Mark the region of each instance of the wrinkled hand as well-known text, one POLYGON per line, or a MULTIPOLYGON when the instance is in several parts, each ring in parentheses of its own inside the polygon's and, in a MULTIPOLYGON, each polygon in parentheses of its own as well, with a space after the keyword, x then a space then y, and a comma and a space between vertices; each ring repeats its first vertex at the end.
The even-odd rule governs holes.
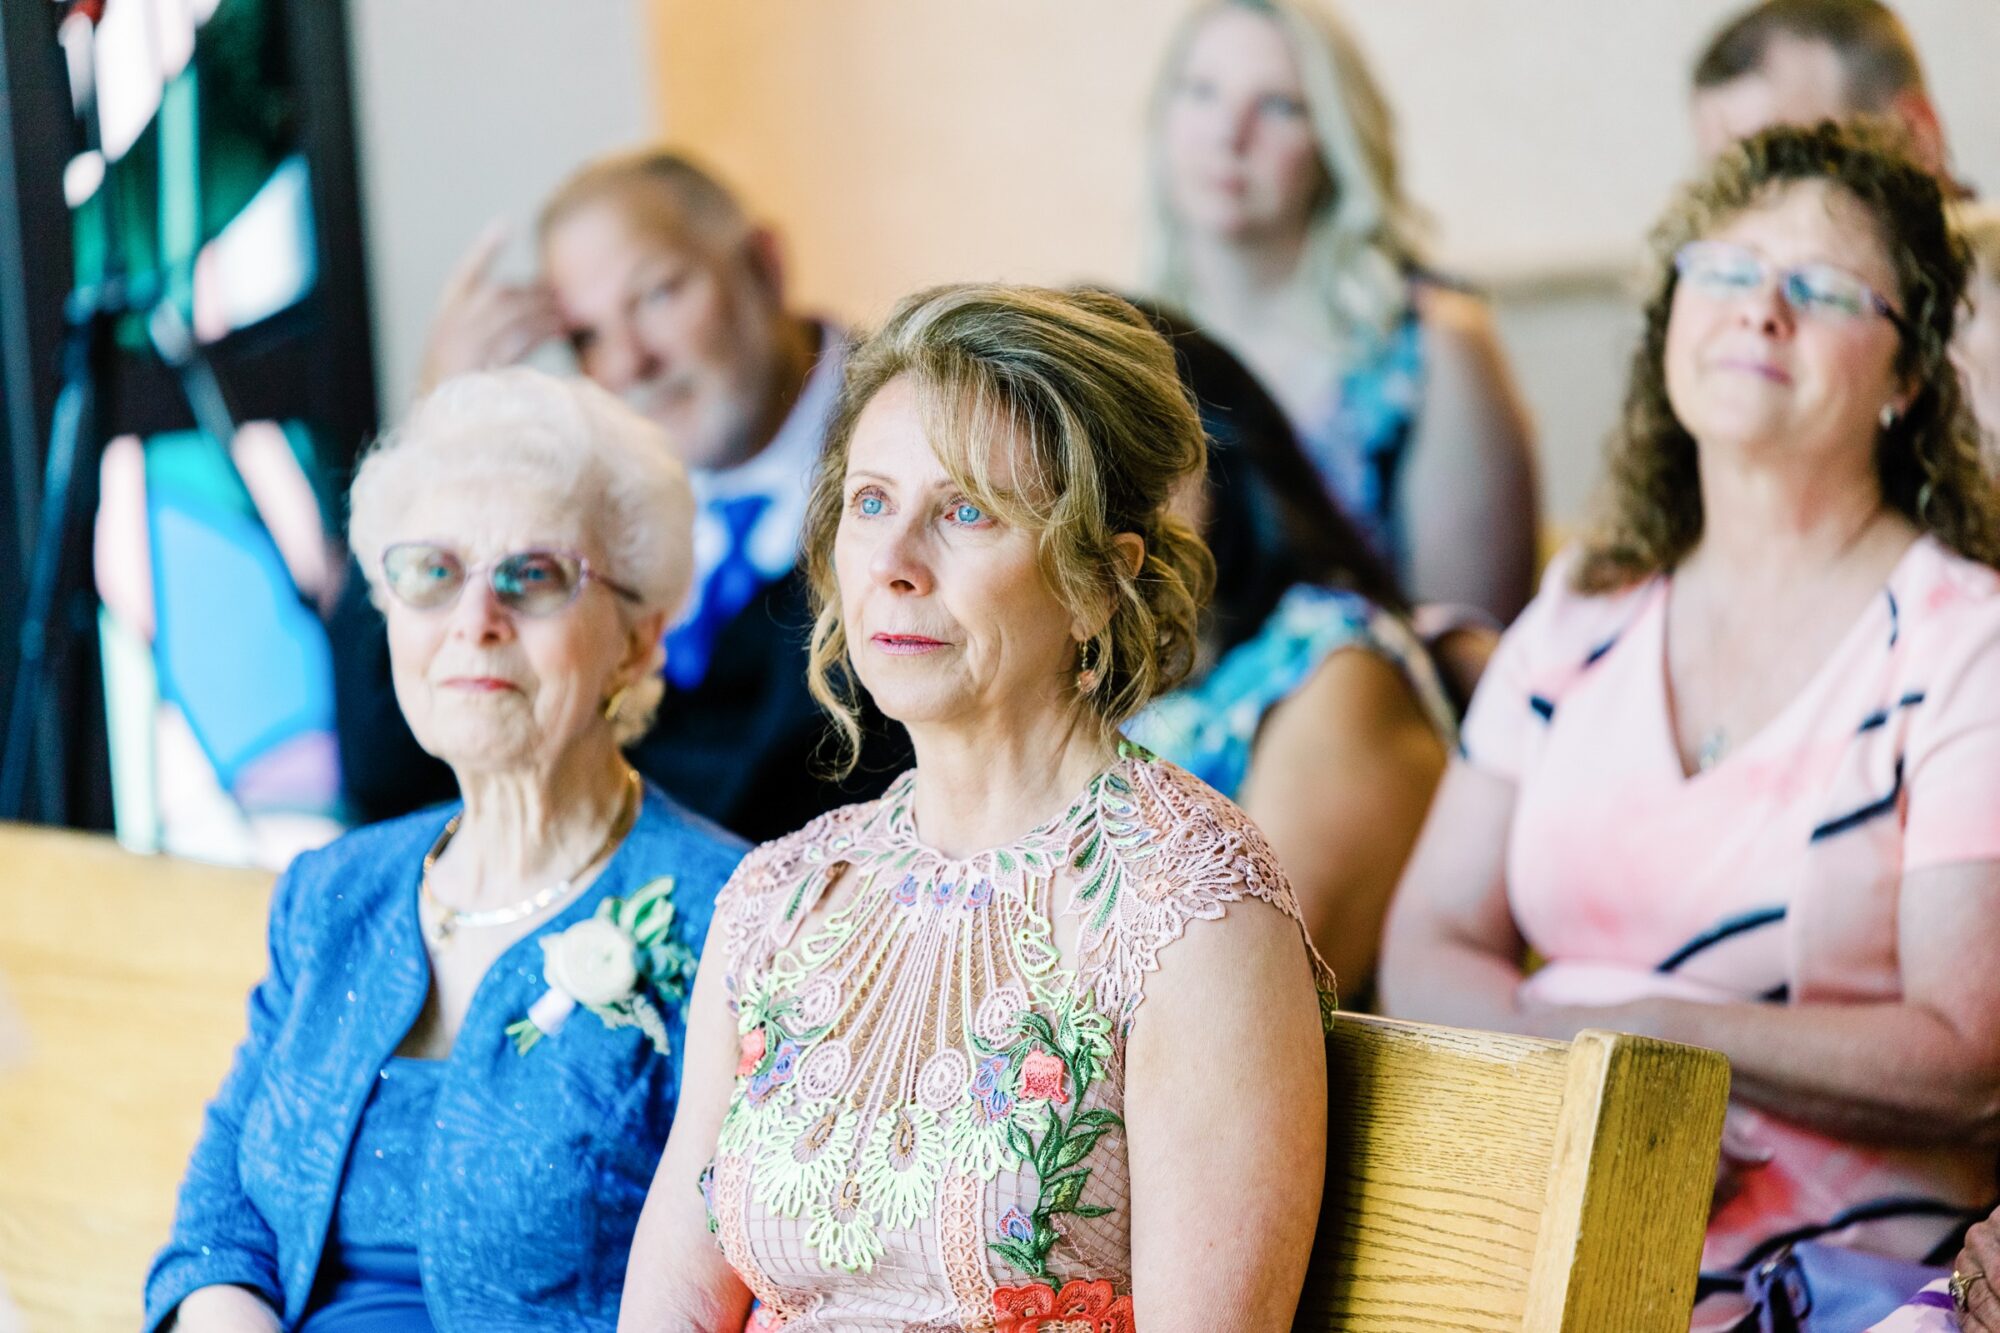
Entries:
POLYGON ((1996 1289, 1995 1281, 2000 1278, 2000 1211, 1976 1225, 1968 1233, 1965 1246, 1954 1262, 1954 1270, 1972 1280, 1967 1293, 1968 1312, 1959 1325, 1964 1333, 2000 1333, 2000 1289, 1996 1289))
POLYGON ((543 283, 511 284, 496 280, 491 270, 509 235, 504 224, 496 220, 482 232, 447 282, 426 346, 419 391, 426 391, 456 374, 514 364, 563 331, 563 324, 551 291, 543 283))

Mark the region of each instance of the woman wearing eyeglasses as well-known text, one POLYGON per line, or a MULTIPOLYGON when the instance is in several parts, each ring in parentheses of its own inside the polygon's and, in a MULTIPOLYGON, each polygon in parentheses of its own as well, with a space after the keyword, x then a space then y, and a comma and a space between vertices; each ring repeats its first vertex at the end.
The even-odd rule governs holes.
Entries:
POLYGON ((181 1191, 174 1229, 146 1284, 148 1329, 427 1333, 434 1327, 612 1329, 632 1233, 678 1100, 683 1006, 716 894, 744 848, 637 778, 619 748, 643 732, 658 698, 661 634, 689 579, 691 493, 660 432, 597 387, 520 369, 464 377, 441 386, 365 458, 352 490, 351 543, 387 621, 397 698, 418 741, 453 767, 462 801, 356 832, 295 862, 274 891, 268 973, 249 999, 249 1033, 208 1114, 181 1191))
POLYGON ((1863 138, 1828 126, 1771 131, 1736 148, 1681 194, 1656 235, 1652 292, 1596 535, 1559 561, 1489 667, 1393 908, 1380 977, 1390 1013, 1565 1038, 1592 1026, 1714 1047, 1732 1060, 1734 1100, 1705 1257, 1711 1271, 1741 1268, 1774 1236, 1836 1224, 1828 1239, 1913 1260, 1955 1248, 1954 1230, 1992 1202, 2000 1110, 2000 853, 2000 524, 1946 351, 1967 272, 1932 178, 1863 138), (1520 964, 1529 948, 1550 962, 1530 978, 1520 964))

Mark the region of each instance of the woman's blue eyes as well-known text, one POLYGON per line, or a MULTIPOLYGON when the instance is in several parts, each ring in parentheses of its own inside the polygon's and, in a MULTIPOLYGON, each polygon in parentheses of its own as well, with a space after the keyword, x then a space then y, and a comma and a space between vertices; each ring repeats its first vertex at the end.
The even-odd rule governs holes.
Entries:
MULTIPOLYGON (((989 517, 985 510, 978 505, 968 501, 959 501, 949 506, 944 513, 946 521, 964 527, 975 527, 986 523, 989 517)), ((862 517, 871 518, 881 517, 889 511, 886 498, 877 492, 869 491, 858 494, 851 502, 854 511, 862 517)))

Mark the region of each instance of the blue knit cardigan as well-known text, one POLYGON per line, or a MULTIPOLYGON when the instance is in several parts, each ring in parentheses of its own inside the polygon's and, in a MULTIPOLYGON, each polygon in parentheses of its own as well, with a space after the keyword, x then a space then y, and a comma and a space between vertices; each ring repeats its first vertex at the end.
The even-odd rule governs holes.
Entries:
MULTIPOLYGON (((440 1331, 523 1326, 559 1330, 613 1329, 636 1220, 670 1128, 679 1089, 684 1013, 668 1014, 673 1054, 661 1057, 637 1027, 610 1029, 579 1007, 557 1035, 519 1056, 503 1030, 546 992, 538 939, 591 915, 606 896, 627 896, 662 875, 675 877, 676 937, 700 950, 717 893, 745 849, 738 839, 690 814, 648 784, 636 824, 592 886, 564 911, 502 954, 479 984, 441 1075, 433 1132, 418 1179, 419 1262, 426 1299, 440 1331)), ((417 918, 420 863, 453 810, 438 808, 351 833, 324 849, 300 856, 276 886, 269 919, 269 973, 249 997, 249 1032, 207 1115, 180 1192, 172 1237, 153 1264, 145 1291, 146 1327, 157 1330, 192 1290, 212 1284, 239 1284, 263 1294, 291 1328, 305 1311, 326 1244, 351 1140, 374 1081, 420 1014, 432 980, 417 918)))

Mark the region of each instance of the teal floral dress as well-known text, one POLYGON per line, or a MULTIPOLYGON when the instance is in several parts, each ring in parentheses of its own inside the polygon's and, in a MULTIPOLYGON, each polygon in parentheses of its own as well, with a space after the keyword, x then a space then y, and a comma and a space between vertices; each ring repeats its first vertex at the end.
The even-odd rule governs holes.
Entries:
POLYGON ((1229 798, 1236 799, 1247 775, 1257 734, 1268 711, 1303 687, 1329 655, 1351 647, 1376 654, 1398 667, 1448 747, 1456 743, 1454 712, 1431 661, 1405 622, 1352 591, 1303 584, 1290 588, 1256 634, 1233 648, 1202 679, 1155 701, 1124 728, 1130 739, 1183 767, 1229 798))

